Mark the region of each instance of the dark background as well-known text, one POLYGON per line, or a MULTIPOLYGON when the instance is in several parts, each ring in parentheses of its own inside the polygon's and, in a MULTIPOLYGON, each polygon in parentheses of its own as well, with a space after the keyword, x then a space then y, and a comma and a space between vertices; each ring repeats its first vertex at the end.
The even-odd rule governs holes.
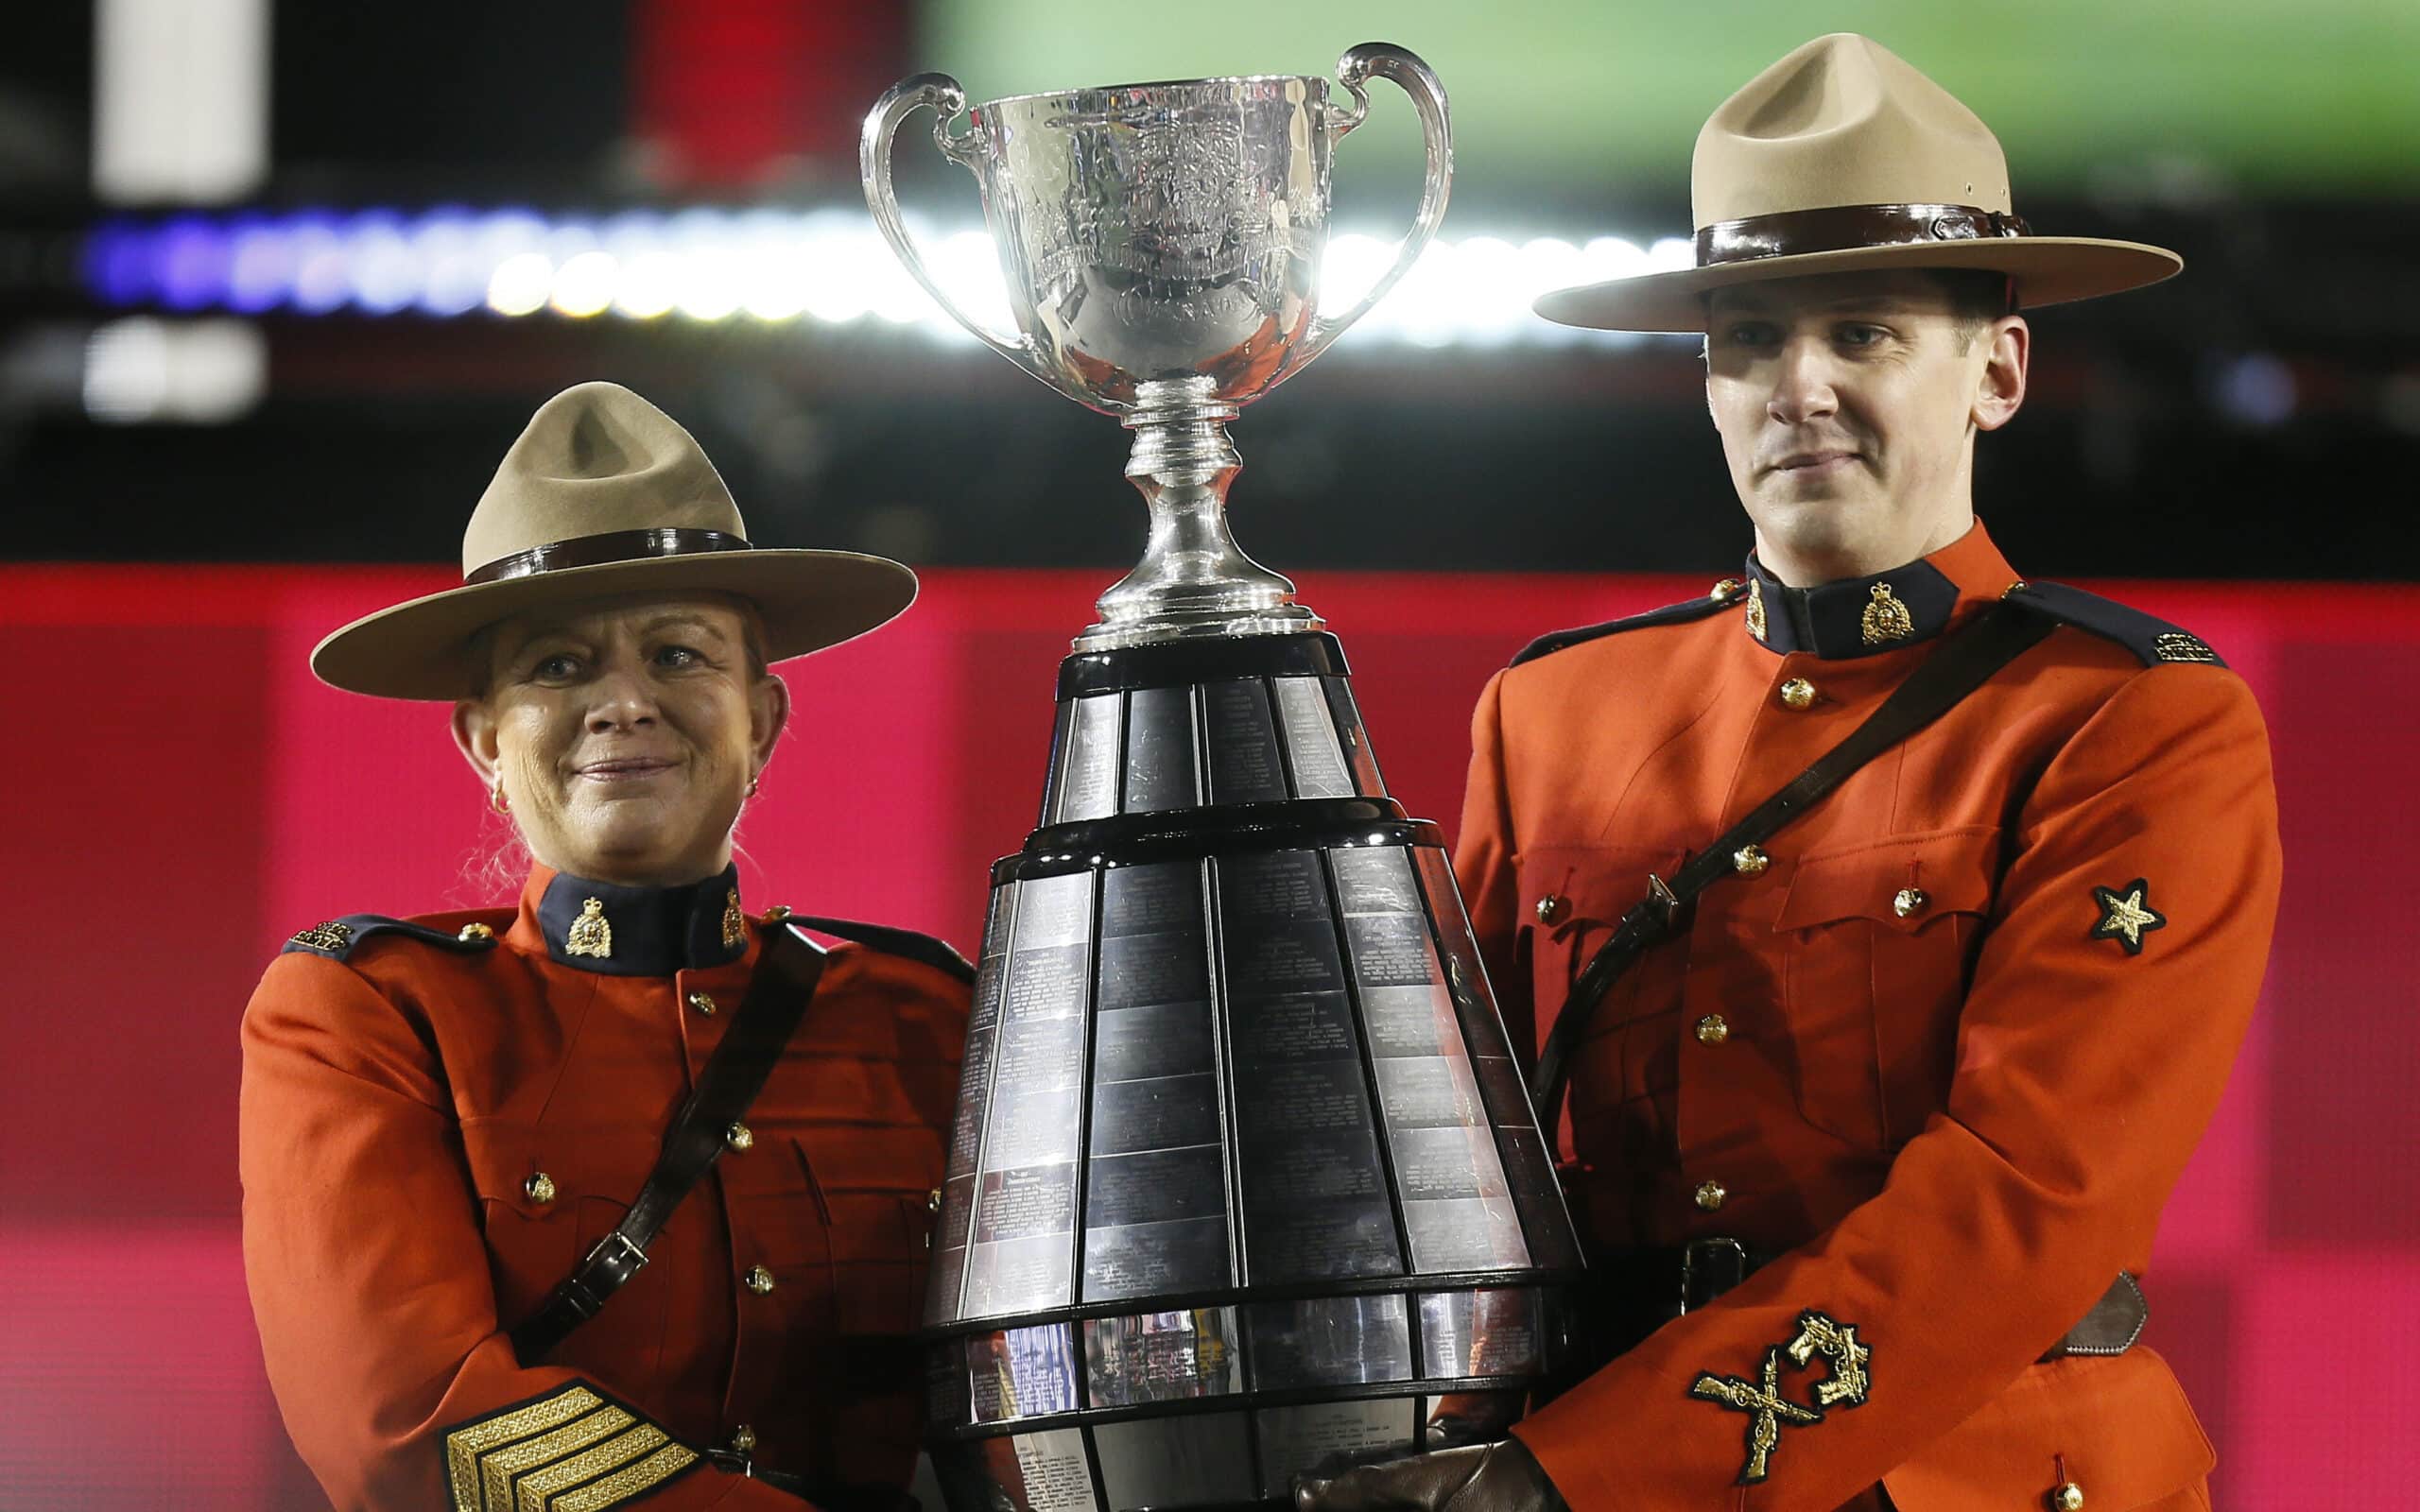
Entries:
MULTIPOLYGON (((450 560, 468 505, 536 402, 564 385, 601 374, 633 385, 689 424, 720 464, 760 539, 891 551, 922 564, 1121 567, 1140 543, 1141 510, 1117 475, 1128 439, 1113 422, 1051 397, 977 348, 804 321, 499 318, 482 310, 458 318, 265 315, 269 381, 257 405, 231 424, 98 424, 55 395, 0 377, 0 500, 17 558, 182 560, 450 560)), ((2026 140, 2010 134, 2020 210, 2039 230, 2154 240, 2185 253, 2187 275, 2143 293, 2039 313, 2033 390, 2017 424, 1980 442, 1978 504, 2013 558, 2039 576, 2406 578, 2420 438, 2420 199, 2408 174, 2327 175, 2318 129, 2308 176, 2151 157, 2114 124, 2100 170, 2023 175, 2026 140)), ((272 24, 270 167, 251 209, 528 205, 549 214, 700 203, 856 208, 855 122, 871 96, 907 69, 954 62, 963 7, 612 3, 276 8, 272 24), (763 64, 735 84, 721 59, 763 64)), ((1247 549, 1288 568, 1725 570, 1749 541, 1703 411, 1694 343, 1424 348, 1356 335, 1236 427, 1247 465, 1234 502, 1247 549)), ((102 318, 79 259, 101 212, 88 192, 92 7, 30 8, 0 53, 0 351, 71 362, 78 333, 102 318)), ((1485 83, 1534 60, 1476 48, 1429 55, 1444 77, 1476 79, 1447 236, 1686 232, 1685 161, 1618 174, 1563 163, 1553 132, 1579 129, 1543 99, 1530 120, 1486 115, 1485 83)), ((1340 149, 1340 220, 1399 225, 1411 189, 1391 144, 1366 178, 1340 149)), ((971 218, 974 197, 908 132, 900 162, 908 199, 971 218)), ((2393 62, 2315 27, 2317 60, 2368 77, 2393 62)), ((1953 87, 1989 60, 1911 55, 1953 87)), ((1335 44, 1323 36, 1281 50, 1308 69, 1335 44)), ((1373 134, 1407 114, 1380 90, 1373 134)), ((1742 51, 1721 74, 1742 79, 1768 59, 1742 51)), ((2052 122, 2113 102, 2032 107, 2052 122)))

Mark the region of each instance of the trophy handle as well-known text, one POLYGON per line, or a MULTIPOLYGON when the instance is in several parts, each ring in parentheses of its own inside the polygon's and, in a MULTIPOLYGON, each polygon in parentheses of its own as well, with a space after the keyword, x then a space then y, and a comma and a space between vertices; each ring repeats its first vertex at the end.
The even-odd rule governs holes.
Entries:
POLYGON ((1365 120, 1370 103, 1364 85, 1372 75, 1392 80, 1409 96, 1421 121, 1426 153, 1424 187, 1414 225, 1401 245, 1393 264, 1359 301, 1337 316, 1314 316, 1296 366, 1308 360, 1371 310, 1405 275, 1433 238, 1447 207, 1452 173, 1451 131, 1445 92, 1432 70, 1411 51, 1390 43, 1374 43, 1353 46, 1338 61, 1338 77, 1356 102, 1350 112, 1335 118, 1330 129, 1339 141, 1365 120))
POLYGON ((934 142, 944 156, 979 176, 982 158, 970 134, 952 136, 948 123, 965 108, 964 91, 955 78, 945 74, 926 73, 906 78, 886 92, 868 114, 860 135, 860 170, 866 200, 875 224, 908 273, 951 318, 983 343, 1046 382, 1051 381, 1037 353, 1021 338, 1005 337, 989 330, 969 316, 931 276, 904 224, 893 185, 892 141, 902 123, 917 110, 929 107, 937 112, 934 142))

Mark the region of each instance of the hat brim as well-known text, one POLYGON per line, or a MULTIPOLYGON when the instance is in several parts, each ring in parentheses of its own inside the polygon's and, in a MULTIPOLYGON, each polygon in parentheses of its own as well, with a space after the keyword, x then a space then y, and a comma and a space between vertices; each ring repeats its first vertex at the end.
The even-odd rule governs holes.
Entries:
POLYGON ((768 661, 780 662, 840 644, 879 627, 905 610, 917 595, 917 579, 909 568, 885 558, 825 550, 753 549, 662 558, 562 569, 450 590, 396 605, 347 625, 322 640, 310 656, 311 669, 321 680, 340 689, 384 697, 451 701, 470 691, 467 644, 481 630, 528 611, 592 599, 644 593, 675 597, 700 593, 727 593, 751 601, 762 619, 768 661))
POLYGON ((2091 238, 2029 236, 1962 241, 1927 241, 1754 259, 1631 277, 1548 292, 1533 301, 1536 314, 1562 324, 1594 329, 1689 334, 1705 331, 1704 295, 1715 289, 1779 279, 1884 268, 1942 268, 2003 272, 2016 280, 2019 307, 2031 308, 2118 293, 2160 282, 2181 270, 2184 260, 2175 252, 2147 244, 2091 238))

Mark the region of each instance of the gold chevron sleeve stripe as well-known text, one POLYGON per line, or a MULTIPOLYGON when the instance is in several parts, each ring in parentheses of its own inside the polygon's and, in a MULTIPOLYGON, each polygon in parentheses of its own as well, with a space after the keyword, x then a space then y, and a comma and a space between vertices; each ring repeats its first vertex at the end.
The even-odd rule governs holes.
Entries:
POLYGON ((601 1399, 589 1390, 574 1383, 552 1395, 447 1432, 444 1441, 447 1473, 455 1512, 488 1512, 480 1485, 479 1465, 481 1455, 529 1435, 557 1428, 602 1405, 601 1399))
POLYGON ((559 1493, 641 1460, 670 1442, 667 1435, 654 1424, 643 1422, 624 1434, 556 1464, 526 1474, 517 1484, 513 1512, 550 1512, 552 1499, 559 1493))
POLYGON ((621 1408, 608 1404, 561 1428, 493 1452, 481 1458, 481 1477, 488 1509, 507 1509, 512 1505, 514 1478, 590 1448, 631 1426, 638 1419, 621 1408))
POLYGON ((548 1512, 606 1512, 639 1495, 647 1493, 697 1462, 697 1454, 681 1444, 667 1443, 641 1461, 594 1482, 561 1494, 548 1504, 548 1512))

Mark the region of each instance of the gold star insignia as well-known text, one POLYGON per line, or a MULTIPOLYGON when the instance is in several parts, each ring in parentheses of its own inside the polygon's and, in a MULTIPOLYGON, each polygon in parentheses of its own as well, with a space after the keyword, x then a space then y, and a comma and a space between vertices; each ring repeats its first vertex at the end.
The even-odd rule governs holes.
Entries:
POLYGON ((2143 949, 2143 935, 2167 926, 2168 918, 2150 907, 2147 901, 2148 881, 2137 877, 2120 890, 2095 886, 2092 894, 2102 914, 2090 934, 2093 939, 2118 939, 2129 955, 2139 955, 2143 949))

